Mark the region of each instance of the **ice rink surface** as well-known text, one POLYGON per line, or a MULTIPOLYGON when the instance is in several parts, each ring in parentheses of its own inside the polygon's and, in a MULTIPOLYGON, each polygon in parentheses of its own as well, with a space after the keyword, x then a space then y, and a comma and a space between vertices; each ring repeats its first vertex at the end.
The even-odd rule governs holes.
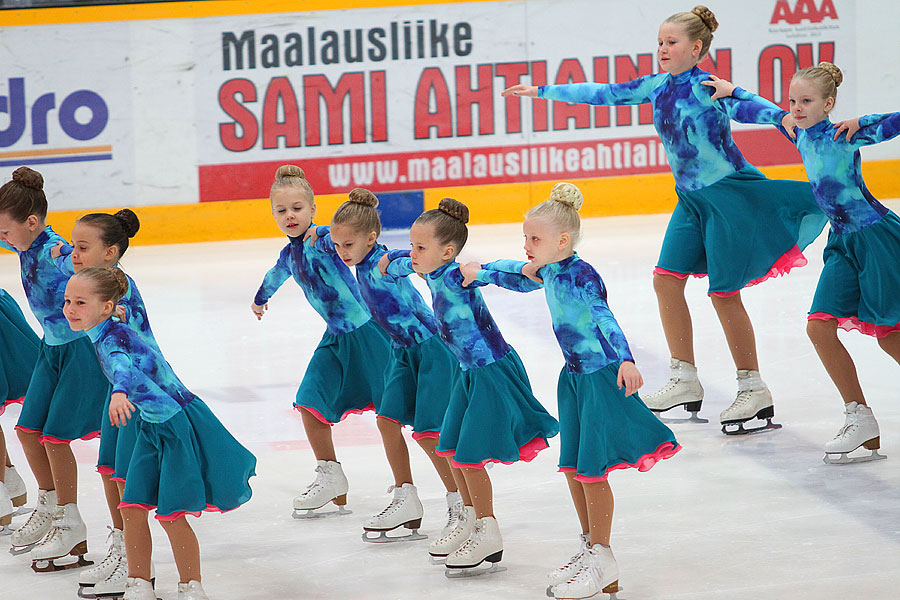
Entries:
MULTIPOLYGON (((204 586, 213 600, 275 600, 299 598, 463 600, 544 598, 546 574, 576 552, 580 530, 562 475, 556 472, 558 439, 532 463, 492 468, 496 513, 504 539, 506 572, 465 580, 446 580, 442 567, 427 564, 427 541, 385 545, 365 544, 360 539, 362 521, 386 506, 391 479, 372 414, 351 417, 333 429, 339 456, 350 482, 349 516, 311 521, 292 520, 290 500, 313 480, 315 464, 292 401, 307 362, 325 327, 290 280, 273 299, 262 323, 248 309, 258 285, 286 241, 281 239, 132 248, 122 264, 140 286, 159 345, 179 375, 259 459, 253 499, 234 513, 191 519, 201 542, 204 586)), ((697 363, 706 394, 702 413, 711 423, 672 425, 684 451, 644 473, 617 470, 610 478, 616 501, 612 546, 620 565, 623 600, 890 599, 900 587, 900 369, 868 336, 842 333, 881 427, 883 462, 833 467, 822 463, 822 447, 843 423, 842 404, 805 334, 806 314, 822 262, 824 235, 806 252, 810 265, 743 293, 757 334, 762 375, 773 392, 780 430, 746 437, 726 437, 719 431, 718 416, 736 394, 734 367, 702 279, 689 282, 688 297, 693 316, 697 363)), ((597 268, 607 285, 611 307, 628 338, 650 394, 666 381, 668 359, 650 278, 667 220, 667 215, 587 220, 579 255, 597 268)), ((556 415, 555 385, 562 362, 542 293, 522 294, 486 287, 484 296, 507 340, 521 353, 538 398, 556 415)), ((0 596, 3 600, 75 598, 77 571, 34 575, 27 555, 14 557, 0 551, 0 596)), ((97 441, 73 443, 80 466, 80 509, 88 525, 90 558, 103 559, 108 517, 95 467, 97 441)), ((446 521, 444 491, 424 454, 410 439, 410 455, 425 514, 421 532, 434 539, 446 521)), ((521 227, 514 225, 472 227, 462 260, 521 258, 521 227)), ((153 525, 158 596, 174 600, 177 576, 165 534, 153 525)), ((15 406, 0 418, 13 458, 29 485, 29 506, 37 493, 12 429, 19 411, 15 406)), ((26 308, 14 255, 0 255, 0 283, 26 308)), ((409 239, 400 231, 382 236, 391 247, 406 247, 409 239)))

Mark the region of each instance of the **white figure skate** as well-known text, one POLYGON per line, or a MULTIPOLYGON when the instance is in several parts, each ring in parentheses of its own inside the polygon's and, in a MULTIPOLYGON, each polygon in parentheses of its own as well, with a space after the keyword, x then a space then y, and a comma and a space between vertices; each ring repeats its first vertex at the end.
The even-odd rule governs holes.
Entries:
POLYGON ((127 578, 123 600, 157 600, 152 583, 146 580, 137 578, 127 578))
POLYGON ((83 558, 87 552, 86 526, 80 515, 76 503, 72 503, 62 506, 57 506, 54 512, 51 528, 42 542, 31 550, 32 567, 35 572, 51 572, 88 566, 94 563, 83 558), (69 556, 77 556, 77 561, 73 563, 56 564, 57 560, 69 556))
POLYGON ((417 488, 412 483, 406 483, 399 487, 392 486, 388 489, 388 493, 393 492, 393 498, 387 507, 379 513, 364 522, 362 538, 364 542, 379 543, 386 543, 404 541, 426 540, 427 536, 418 533, 418 529, 421 525, 423 514, 423 507, 417 495, 417 488), (401 536, 388 536, 386 532, 402 527, 411 530, 411 533, 401 536), (370 533, 378 533, 378 536, 370 536, 370 533))
MULTIPOLYGON (((93 567, 82 572, 79 578, 79 587, 78 596, 82 598, 90 598, 94 596, 93 588, 97 584, 107 579, 118 567, 120 562, 124 561, 126 565, 125 573, 127 578, 127 560, 125 556, 124 536, 122 531, 108 526, 110 532, 107 539, 109 546, 107 555, 102 561, 93 567)), ((125 579, 122 583, 123 592, 118 595, 124 594, 125 579)))
POLYGON ((878 424, 874 417, 872 410, 867 406, 852 402, 845 405, 845 423, 834 438, 825 444, 825 454, 823 461, 827 464, 849 464, 881 460, 888 457, 879 453, 880 443, 880 433, 878 424), (849 454, 861 447, 871 450, 871 454, 850 458, 849 454))
POLYGON ((759 372, 754 370, 737 370, 738 391, 736 397, 731 406, 721 413, 720 418, 723 433, 727 435, 746 435, 781 428, 780 424, 773 423, 774 409, 771 393, 761 378, 759 372), (748 429, 743 424, 755 418, 760 420, 766 419, 766 424, 761 426, 748 429))
POLYGON ((465 543, 471 534, 476 520, 474 508, 470 506, 464 506, 463 510, 460 514, 455 527, 447 534, 436 540, 429 545, 430 562, 433 564, 444 564, 447 557, 465 543))
POLYGON ((662 422, 669 423, 692 422, 705 423, 709 421, 697 416, 701 408, 704 392, 697 375, 696 367, 692 364, 675 358, 670 358, 670 379, 660 390, 642 398, 645 405, 659 417, 662 422), (690 413, 690 417, 681 419, 674 419, 660 416, 660 414, 679 406, 683 406, 686 411, 690 413))
POLYGON ((446 569, 445 574, 448 578, 458 578, 476 576, 503 571, 507 568, 498 564, 502 558, 503 550, 503 544, 498 525, 494 517, 485 517, 476 520, 471 535, 457 550, 447 556, 445 564, 446 569), (477 568, 484 562, 490 563, 487 568, 477 568))
POLYGON ((454 529, 459 521, 461 514, 464 512, 465 508, 460 492, 456 491, 446 493, 446 499, 448 507, 447 513, 448 517, 447 523, 442 530, 441 537, 446 536, 454 529))
POLYGON ((340 463, 331 461, 318 461, 316 469, 316 478, 313 483, 308 486, 306 491, 294 498, 293 505, 294 511, 292 515, 295 519, 305 519, 352 514, 345 507, 347 500, 346 496, 349 488, 347 480, 343 473, 340 463), (314 511, 333 501, 337 507, 337 511, 323 512, 318 513, 314 511))
POLYGON ((7 466, 4 473, 5 485, 8 492, 14 508, 13 516, 26 514, 31 511, 25 505, 27 501, 27 491, 25 483, 14 467, 7 466))
POLYGON ((10 540, 10 554, 19 555, 30 551, 42 541, 51 528, 57 498, 55 490, 39 490, 37 506, 23 525, 12 533, 10 540))
POLYGON ((588 548, 589 538, 589 534, 583 533, 579 535, 580 543, 579 552, 572 556, 566 564, 551 571, 548 577, 548 586, 546 591, 547 597, 553 597, 553 588, 557 585, 564 583, 575 576, 582 564, 584 555, 588 548))
POLYGON ((554 587, 554 597, 559 600, 579 600, 598 597, 599 594, 609 595, 614 600, 618 591, 619 569, 610 548, 597 544, 586 551, 580 568, 571 579, 554 587))
POLYGON ((4 483, 0 481, 0 536, 12 534, 12 530, 8 528, 12 521, 14 509, 9 493, 4 483))
POLYGON ((202 587, 200 581, 193 580, 186 583, 178 583, 178 591, 177 600, 209 600, 202 587))

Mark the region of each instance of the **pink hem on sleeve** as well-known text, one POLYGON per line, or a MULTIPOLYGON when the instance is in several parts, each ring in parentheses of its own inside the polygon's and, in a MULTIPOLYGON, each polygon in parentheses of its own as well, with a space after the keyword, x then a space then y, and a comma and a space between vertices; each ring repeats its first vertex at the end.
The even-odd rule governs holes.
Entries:
POLYGON ((837 320, 839 327, 847 331, 858 331, 863 334, 879 338, 883 338, 890 334, 900 330, 900 323, 893 325, 877 325, 859 320, 858 317, 853 316, 849 317, 839 317, 823 312, 816 312, 808 315, 808 320, 837 320))

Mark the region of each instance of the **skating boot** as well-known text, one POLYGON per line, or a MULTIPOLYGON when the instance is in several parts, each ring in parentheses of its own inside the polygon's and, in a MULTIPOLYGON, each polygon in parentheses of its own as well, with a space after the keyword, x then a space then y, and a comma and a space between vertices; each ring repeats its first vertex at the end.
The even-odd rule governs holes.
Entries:
POLYGON ((150 581, 137 578, 128 578, 126 584, 123 600, 157 600, 153 587, 150 581))
POLYGON ((178 591, 177 600, 209 600, 202 587, 200 581, 193 580, 186 583, 178 583, 178 591))
POLYGON ((755 433, 772 429, 780 429, 782 425, 773 423, 774 411, 772 396, 766 385, 762 380, 758 371, 750 370, 737 370, 738 391, 736 398, 730 407, 721 413, 720 418, 723 433, 727 435, 739 435, 755 433), (755 418, 768 420, 765 425, 745 430, 743 423, 755 418))
POLYGON ((826 464, 850 464, 860 462, 867 462, 884 459, 887 457, 877 452, 880 447, 880 436, 879 427, 871 409, 867 406, 852 402, 845 405, 845 423, 834 438, 825 444, 825 455, 823 459, 826 464), (864 447, 872 452, 868 455, 850 458, 849 454, 860 447, 864 447))
POLYGON ((476 520, 472 533, 463 545, 451 554, 447 556, 445 564, 446 568, 445 575, 449 578, 454 578, 474 576, 503 571, 507 569, 497 564, 502 559, 503 549, 503 544, 498 525, 494 517, 484 517, 476 520), (476 569, 485 561, 491 564, 488 568, 476 569))
POLYGON ((389 494, 393 490, 393 498, 387 507, 378 514, 365 521, 363 525, 364 530, 362 537, 363 541, 375 543, 384 543, 402 541, 412 541, 424 539, 428 537, 418 533, 423 514, 423 507, 417 495, 417 488, 412 483, 406 483, 399 487, 393 486, 387 489, 389 494), (386 532, 402 527, 411 530, 410 534, 395 537, 387 536, 386 532), (378 533, 378 536, 370 536, 369 533, 378 533))
POLYGON ((553 587, 569 580, 577 573, 582 564, 585 553, 588 547, 589 537, 589 533, 583 533, 579 536, 581 544, 578 553, 572 556, 566 564, 552 571, 548 577, 548 587, 546 592, 548 597, 553 597, 553 587))
POLYGON ((92 565, 93 561, 88 561, 83 557, 87 553, 86 526, 78 511, 77 504, 72 503, 62 506, 57 506, 54 512, 51 528, 42 542, 32 549, 31 556, 33 562, 32 567, 35 572, 49 572, 81 567, 92 565), (77 561, 72 563, 58 564, 54 561, 69 556, 77 556, 77 561))
POLYGON ((432 564, 444 564, 446 557, 464 544, 471 534, 476 520, 474 508, 470 506, 464 506, 464 510, 460 513, 455 527, 447 534, 436 540, 429 545, 430 560, 432 564))
MULTIPOLYGON (((84 598, 93 597, 93 587, 98 583, 108 578, 119 566, 120 561, 127 563, 125 556, 125 551, 123 531, 109 527, 110 532, 107 539, 109 547, 106 557, 99 563, 93 567, 82 572, 79 578, 79 587, 78 596, 84 598)), ((127 567, 125 571, 127 577, 127 567)), ((122 584, 124 590, 124 580, 122 584)))
POLYGON ((27 501, 27 491, 25 483, 14 467, 5 467, 4 477, 5 479, 5 484, 13 505, 18 510, 13 512, 13 516, 29 512, 24 506, 27 501))
MULTIPOLYGON (((106 579, 97 583, 93 588, 93 595, 88 597, 100 599, 109 599, 109 600, 122 598, 127 588, 128 576, 128 566, 127 559, 123 557, 114 570, 106 579)), ((152 560, 150 566, 150 582, 151 588, 155 588, 155 569, 152 560)))
POLYGON ((553 587, 554 597, 559 600, 580 600, 594 597, 601 593, 608 594, 614 599, 619 589, 618 583, 619 571, 616 561, 609 547, 596 544, 586 551, 581 566, 574 576, 566 582, 553 587))
POLYGON ((461 495, 458 491, 453 492, 447 492, 446 497, 448 508, 448 520, 442 531, 441 535, 442 537, 447 535, 454 529, 460 518, 460 516, 464 511, 465 507, 461 495))
POLYGON ((10 496, 4 483, 0 481, 0 536, 12 534, 12 530, 8 528, 12 520, 14 509, 10 496))
POLYGON ((319 461, 316 470, 316 478, 313 483, 308 486, 306 491, 294 498, 293 505, 294 511, 292 516, 297 519, 314 518, 349 514, 353 512, 346 509, 346 496, 349 487, 339 462, 319 461), (335 511, 320 513, 313 512, 331 501, 339 508, 335 511))
POLYGON ((37 506, 23 525, 12 533, 10 540, 11 545, 10 553, 14 555, 22 554, 30 551, 42 541, 51 528, 53 515, 56 505, 57 498, 55 490, 39 490, 37 506))
POLYGON ((661 421, 668 423, 688 422, 707 423, 707 419, 698 418, 697 414, 701 408, 704 392, 697 375, 696 367, 692 364, 675 358, 670 358, 670 379, 660 390, 642 398, 646 406, 657 415, 682 405, 691 415, 688 419, 675 419, 659 417, 661 421))

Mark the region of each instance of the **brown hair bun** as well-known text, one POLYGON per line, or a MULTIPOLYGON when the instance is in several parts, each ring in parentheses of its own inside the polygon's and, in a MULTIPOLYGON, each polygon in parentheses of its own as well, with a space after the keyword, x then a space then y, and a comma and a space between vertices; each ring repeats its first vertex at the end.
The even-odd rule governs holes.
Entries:
POLYGON ((451 198, 444 198, 439 202, 438 210, 450 216, 464 224, 468 223, 469 219, 469 210, 463 203, 451 198))
POLYGON ((136 214, 132 210, 125 208, 114 214, 114 216, 120 223, 128 238, 134 237, 139 230, 140 226, 140 222, 136 214))
POLYGON ((36 190, 42 190, 44 181, 41 174, 26 166, 22 166, 15 170, 12 175, 12 181, 16 182, 23 186, 36 190))
POLYGON ((349 194, 349 202, 360 205, 374 208, 378 206, 379 202, 377 196, 369 190, 362 188, 354 188, 349 194))
POLYGON ((718 27, 718 22, 713 12, 705 6, 701 5, 698 5, 693 8, 691 12, 699 17, 710 31, 711 32, 715 32, 718 27))

